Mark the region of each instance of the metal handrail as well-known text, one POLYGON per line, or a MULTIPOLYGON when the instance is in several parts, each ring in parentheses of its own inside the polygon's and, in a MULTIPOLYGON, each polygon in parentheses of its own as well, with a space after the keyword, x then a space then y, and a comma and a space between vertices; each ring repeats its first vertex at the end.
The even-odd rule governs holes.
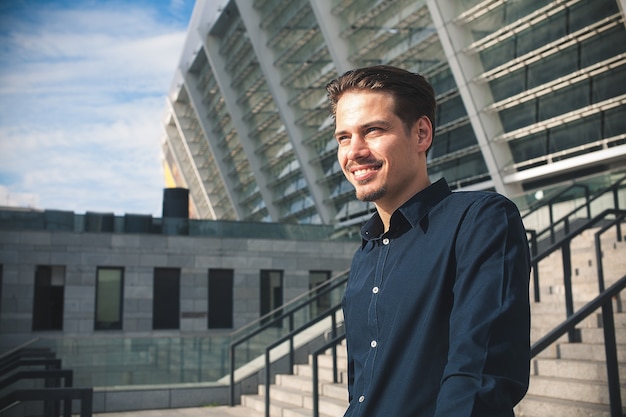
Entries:
MULTIPOLYGON (((579 235, 584 231, 594 226, 605 219, 608 215, 613 215, 617 218, 623 219, 626 214, 626 210, 612 209, 606 209, 592 219, 579 226, 572 231, 569 230, 569 221, 565 221, 565 228, 566 234, 560 239, 552 244, 540 253, 531 257, 531 266, 534 271, 538 271, 538 263, 554 252, 560 249, 562 253, 563 263, 564 282, 565 288, 567 315, 570 316, 573 312, 573 299, 571 291, 571 278, 572 274, 571 267, 571 259, 570 242, 574 237, 579 235)), ((537 273, 533 274, 535 290, 535 303, 540 301, 539 293, 537 289, 539 286, 539 279, 537 273)), ((621 222, 617 221, 609 226, 616 228, 617 241, 622 241, 621 222)), ((531 230, 531 238, 536 240, 536 235, 531 230)), ((534 250, 532 247, 537 245, 531 245, 531 249, 534 250)))
POLYGON ((277 340, 266 347, 265 358, 265 417, 270 417, 270 403, 271 369, 270 356, 271 350, 288 341, 289 341, 289 364, 290 372, 293 372, 294 360, 293 362, 294 352, 294 338, 297 335, 330 316, 331 320, 331 333, 336 336, 337 328, 336 313, 342 308, 341 304, 339 304, 326 310, 323 314, 294 330, 288 334, 277 340))
POLYGON ((231 338, 234 340, 238 340, 249 337, 249 335, 239 336, 241 334, 256 326, 264 326, 263 322, 265 322, 271 318, 276 316, 276 313, 280 311, 284 312, 294 308, 298 308, 297 303, 302 302, 306 304, 310 304, 310 298, 311 294, 317 294, 318 291, 323 288, 328 288, 329 291, 343 284, 349 270, 344 270, 328 280, 319 284, 310 290, 297 296, 281 306, 238 328, 231 333, 231 338))
MULTIPOLYGON (((34 401, 56 401, 61 400, 68 401, 70 405, 73 400, 80 400, 80 408, 79 417, 92 417, 93 395, 93 388, 37 388, 35 389, 21 389, 11 392, 6 398, 7 403, 34 401)), ((64 417, 70 417, 72 413, 71 407, 64 409, 64 417)))
MULTIPOLYGON (((555 231, 557 226, 561 223, 563 223, 563 227, 567 233, 570 222, 570 218, 584 208, 587 212, 587 218, 590 218, 591 214, 591 203, 610 192, 613 194, 614 200, 614 208, 619 210, 619 203, 617 194, 619 189, 625 187, 622 183, 626 181, 626 176, 623 176, 611 185, 605 188, 586 200, 585 204, 575 208, 560 219, 554 222, 551 215, 550 220, 550 225, 543 230, 537 233, 537 239, 540 239, 541 236, 549 232, 550 234, 550 243, 555 243, 556 235, 555 231)), ((533 210, 539 209, 537 208, 533 210)))
MULTIPOLYGON (((619 395, 619 376, 617 372, 617 359, 610 358, 611 342, 614 346, 615 334, 612 312, 612 304, 605 308, 605 301, 621 291, 626 285, 626 276, 605 291, 601 290, 603 284, 599 284, 602 294, 578 312, 574 313, 572 292, 570 243, 573 238, 611 215, 616 218, 601 229, 596 236, 613 227, 617 228, 617 240, 622 240, 621 224, 626 217, 626 210, 619 210, 617 193, 626 179, 626 175, 591 198, 586 198, 586 203, 567 214, 555 224, 564 223, 565 236, 558 240, 551 236, 551 245, 539 254, 536 243, 539 236, 550 231, 553 225, 541 232, 529 231, 531 246, 531 264, 535 273, 536 301, 540 301, 538 295, 539 279, 537 273, 538 262, 557 250, 562 250, 567 318, 565 322, 532 346, 531 353, 533 357, 564 334, 569 332, 570 342, 575 340, 575 325, 588 316, 597 308, 602 307, 605 332, 605 347, 607 351, 607 371, 608 375, 612 417, 619 416, 612 411, 619 408, 621 413, 621 399, 619 395), (608 209, 571 231, 569 218, 581 209, 586 209, 588 218, 591 214, 590 204, 607 192, 613 192, 615 209, 608 209), (617 395, 615 391, 615 380, 617 380, 617 395), (604 317, 610 315, 610 319, 604 317)), ((269 352, 275 347, 287 341, 290 341, 290 366, 293 366, 293 337, 313 323, 308 323, 295 330, 290 326, 290 333, 266 347, 266 362, 265 373, 266 377, 265 414, 269 417, 270 400, 269 391, 271 372, 270 374, 269 352)), ((333 348, 334 358, 333 370, 336 378, 336 346, 344 339, 346 335, 333 335, 333 339, 313 353, 314 373, 314 386, 313 397, 314 417, 319 416, 319 391, 317 373, 317 356, 329 348, 333 348)), ((294 310, 281 315, 245 337, 231 343, 231 405, 234 405, 234 348, 270 326, 288 317, 292 323, 294 310)), ((340 304, 329 309, 325 314, 332 312, 331 318, 340 307, 340 304)), ((318 298, 314 297, 299 308, 309 305, 318 298)), ((347 275, 340 280, 342 286, 347 280, 347 275)), ((599 243, 595 243, 598 251, 599 243)), ((600 257, 597 264, 601 264, 600 257)), ((314 319, 314 324, 319 321, 314 319)))
POLYGON ((313 417, 319 417, 319 370, 318 361, 319 355, 332 348, 333 362, 333 383, 338 383, 338 376, 337 353, 336 346, 344 341, 347 335, 343 334, 342 335, 336 336, 324 345, 312 353, 312 397, 313 417))
POLYGON ((47 348, 29 347, 38 339, 34 339, 0 356, 0 374, 3 378, 0 382, 0 390, 5 390, 23 380, 35 379, 44 381, 45 388, 21 389, 15 389, 7 394, 0 397, 0 411, 20 402, 37 401, 44 401, 44 415, 59 415, 61 401, 63 401, 63 417, 72 417, 72 399, 80 400, 80 417, 92 417, 92 404, 93 388, 73 388, 73 371, 68 369, 61 369, 61 359, 56 358, 54 352, 47 348), (19 369, 23 367, 28 367, 27 371, 19 369), (40 366, 45 369, 32 369, 40 366))
MULTIPOLYGON (((539 200, 535 202, 535 203, 528 207, 529 211, 522 215, 522 219, 523 219, 540 209, 547 206, 549 207, 549 212, 550 224, 553 220, 553 205, 561 196, 565 194, 569 191, 575 188, 583 188, 585 193, 585 200, 589 203, 590 195, 590 190, 588 185, 578 183, 574 183, 565 188, 557 193, 546 200, 539 200)), ((590 212, 588 209, 588 217, 591 217, 590 212)))
POLYGON ((622 417, 622 409, 619 378, 615 331, 612 304, 612 298, 626 288, 626 275, 604 291, 597 297, 567 319, 553 330, 531 346, 531 357, 535 357, 542 351, 555 342, 562 336, 575 330, 575 326, 590 315, 599 308, 602 308, 602 320, 604 333, 607 375, 609 391, 610 417, 622 417))
MULTIPOLYGON (((571 343, 575 334, 575 326, 599 308, 602 308, 602 315, 605 344, 606 363, 611 417, 622 417, 621 411, 622 406, 616 344, 615 328, 612 304, 612 298, 626 287, 626 275, 605 291, 600 236, 608 230, 614 227, 618 229, 618 241, 622 237, 620 225, 626 218, 626 210, 608 209, 567 235, 540 254, 533 253, 532 260, 533 268, 536 272, 539 260, 544 259, 556 250, 561 249, 568 253, 571 240, 585 230, 593 227, 608 216, 615 215, 614 219, 606 224, 594 234, 598 273, 598 283, 601 294, 578 311, 573 313, 571 280, 565 279, 566 305, 568 312, 568 317, 564 322, 531 346, 531 357, 534 357, 565 334, 569 333, 571 343)), ((345 339, 345 335, 340 335, 312 353, 313 375, 313 389, 312 393, 313 417, 319 417, 319 398, 318 355, 330 348, 336 349, 337 345, 345 339)), ((564 263, 570 261, 569 255, 563 257, 564 263)), ((336 383, 336 358, 333 367, 336 383)), ((563 269, 569 269, 571 278, 571 263, 568 268, 563 269)))
MULTIPOLYGON (((567 333, 570 342, 576 341, 575 326, 581 321, 589 316, 599 308, 602 308, 602 316, 607 374, 609 393, 609 400, 611 417, 622 417, 622 405, 620 389, 620 383, 617 354, 615 328, 613 311, 612 298, 626 287, 626 275, 610 287, 605 290, 603 264, 602 260, 601 235, 615 226, 618 230, 618 241, 622 237, 620 225, 626 218, 626 211, 609 209, 597 216, 563 239, 562 249, 565 254, 563 258, 564 262, 564 271, 569 271, 570 277, 564 276, 567 314, 568 318, 561 324, 538 341, 531 348, 531 356, 534 357, 543 350, 567 333), (614 219, 599 229, 594 235, 594 242, 597 268, 598 286, 600 295, 576 312, 573 312, 572 301, 571 266, 567 267, 566 262, 570 263, 569 242, 584 230, 592 227, 599 221, 610 215, 615 215, 614 219)), ((533 268, 537 267, 536 263, 533 263, 533 268)))
MULTIPOLYGON (((260 318, 256 323, 260 324, 260 327, 241 337, 231 341, 229 348, 230 370, 229 383, 230 387, 229 392, 229 403, 231 406, 235 405, 235 393, 236 347, 248 341, 253 337, 268 329, 277 325, 286 319, 289 321, 289 334, 294 331, 293 326, 293 318, 296 313, 310 306, 325 295, 338 288, 346 284, 348 275, 346 270, 331 280, 331 285, 327 282, 319 285, 310 291, 299 297, 298 302, 307 297, 310 297, 300 305, 289 309, 285 312, 286 305, 263 316, 264 320, 271 319, 263 324, 259 323, 260 318), (280 310, 284 310, 281 314, 272 318, 275 313, 280 310), (317 291, 323 287, 322 291, 317 291)), ((290 353, 290 363, 293 363, 293 353, 290 353)), ((319 317, 325 315, 329 310, 321 313, 319 317)), ((331 310, 337 306, 330 308, 331 310)), ((316 321, 316 318, 311 319, 316 321)))

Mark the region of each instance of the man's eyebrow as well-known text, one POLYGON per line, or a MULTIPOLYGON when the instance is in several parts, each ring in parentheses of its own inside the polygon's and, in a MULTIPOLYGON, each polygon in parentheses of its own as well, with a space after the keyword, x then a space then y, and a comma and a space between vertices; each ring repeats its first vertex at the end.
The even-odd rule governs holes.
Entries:
MULTIPOLYGON (((374 120, 358 126, 358 130, 362 130, 375 126, 380 126, 385 128, 389 128, 391 125, 391 123, 387 121, 383 120, 374 120)), ((333 134, 336 136, 340 136, 349 133, 345 130, 340 130, 342 131, 337 131, 333 134)))
POLYGON ((391 123, 385 120, 374 120, 363 125, 361 128, 364 129, 374 126, 381 126, 387 128, 391 127, 391 123))

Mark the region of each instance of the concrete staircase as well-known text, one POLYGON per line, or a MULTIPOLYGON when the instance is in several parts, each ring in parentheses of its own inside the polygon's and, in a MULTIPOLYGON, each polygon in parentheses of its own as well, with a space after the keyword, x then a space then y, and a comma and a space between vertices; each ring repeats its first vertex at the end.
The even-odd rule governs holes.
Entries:
MULTIPOLYGON (((312 359, 310 356, 308 363, 295 366, 293 375, 280 374, 276 376, 276 382, 270 387, 270 415, 278 417, 295 417, 312 416, 313 405, 312 400, 312 359)), ((346 379, 347 359, 345 343, 337 347, 337 363, 340 370, 339 379, 341 383, 333 383, 332 357, 329 350, 325 355, 320 355, 318 359, 320 385, 319 390, 320 397, 319 404, 319 411, 320 417, 333 417, 342 416, 348 406, 348 399, 347 388, 345 384, 346 379)), ((265 387, 260 384, 258 395, 242 395, 242 406, 250 408, 257 412, 265 412, 265 387)))
MULTIPOLYGON (((531 367, 531 378, 528 394, 516 408, 516 416, 528 417, 564 416, 571 417, 610 417, 603 334, 600 309, 577 326, 580 336, 580 343, 569 343, 565 336, 534 358, 531 367)), ((532 323, 531 341, 536 341, 565 319, 563 275, 561 253, 556 252, 539 264, 541 303, 531 303, 532 323)), ((593 241, 595 230, 590 230, 572 241, 571 247, 572 261, 572 281, 575 310, 581 307, 599 294, 596 260, 593 241)), ((603 262, 606 288, 626 274, 626 242, 617 242, 615 232, 611 230, 602 235, 603 262)), ((621 395, 623 404, 626 404, 626 314, 620 309, 626 296, 623 292, 613 302, 620 376, 622 383, 621 395)))
MULTIPOLYGON (((608 393, 602 329, 599 311, 578 325, 581 343, 570 343, 564 337, 534 358, 531 365, 531 380, 528 394, 515 409, 517 417, 609 417, 608 393)), ((531 338, 533 343, 546 334, 565 319, 564 292, 561 253, 557 252, 540 263, 539 267, 541 302, 531 304, 532 320, 531 338)), ((308 364, 296 365, 293 375, 278 375, 270 390, 271 405, 270 416, 283 417, 295 417, 312 416, 312 378, 311 357, 308 364)), ((576 310, 599 294, 593 240, 593 230, 572 241, 573 292, 576 310)), ((332 384, 332 359, 330 355, 319 357, 320 375, 320 397, 319 410, 322 417, 342 416, 347 406, 347 390, 344 383, 332 384)), ((614 233, 605 233, 602 242, 606 288, 626 274, 626 242, 616 242, 614 233)), ((619 298, 614 300, 619 365, 622 384, 622 401, 626 403, 626 320, 626 313, 620 312, 625 295, 621 294, 619 298)), ((250 415, 263 415, 265 386, 260 386, 258 394, 241 396, 242 407, 250 409, 250 415)), ((341 381, 345 382, 346 356, 344 344, 338 348, 338 361, 341 381)))

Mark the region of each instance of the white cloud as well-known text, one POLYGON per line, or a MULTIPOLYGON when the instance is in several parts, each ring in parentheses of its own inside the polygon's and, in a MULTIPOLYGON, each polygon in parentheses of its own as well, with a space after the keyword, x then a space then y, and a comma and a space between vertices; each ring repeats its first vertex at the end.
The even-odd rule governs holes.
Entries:
POLYGON ((37 196, 29 194, 14 194, 10 193, 7 187, 0 185, 0 207, 4 206, 13 207, 24 207, 33 208, 38 206, 37 196))
MULTIPOLYGON (((38 8, 34 18, 14 21, 0 40, 5 45, 0 53, 0 59, 4 64, 0 70, 0 187, 0 200, 5 191, 7 204, 19 206, 41 204, 41 208, 122 213, 144 213, 160 216, 163 181, 160 162, 161 119, 165 106, 165 98, 181 52, 186 28, 158 18, 154 10, 137 8, 130 3, 114 9, 107 3, 96 10, 90 2, 90 7, 67 10, 38 8)), ((181 7, 172 2, 171 8, 181 7)))

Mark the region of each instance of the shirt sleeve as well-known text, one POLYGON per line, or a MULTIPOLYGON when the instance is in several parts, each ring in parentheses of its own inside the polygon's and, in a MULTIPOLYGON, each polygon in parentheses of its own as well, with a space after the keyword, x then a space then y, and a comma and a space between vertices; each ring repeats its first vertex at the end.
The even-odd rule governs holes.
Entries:
POLYGON ((456 275, 453 286, 453 304, 450 319, 448 361, 443 373, 435 417, 498 417, 513 416, 513 407, 525 395, 528 385, 530 358, 530 331, 529 284, 530 264, 528 246, 524 228, 518 211, 514 204, 505 198, 494 193, 476 202, 470 206, 458 228, 455 245, 456 275))

